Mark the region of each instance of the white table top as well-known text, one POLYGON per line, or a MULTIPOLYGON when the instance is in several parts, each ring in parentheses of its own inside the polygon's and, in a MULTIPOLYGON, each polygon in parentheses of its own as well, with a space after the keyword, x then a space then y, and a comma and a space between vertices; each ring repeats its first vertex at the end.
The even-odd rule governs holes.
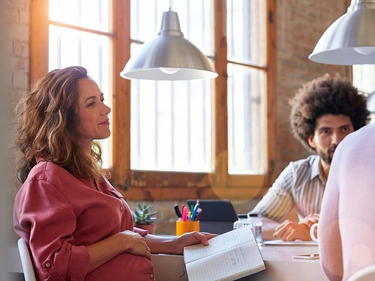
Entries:
MULTIPOLYGON (((262 246, 260 250, 266 266, 266 270, 241 279, 243 281, 247 280, 256 281, 292 281, 296 280, 301 281, 323 281, 328 280, 321 269, 320 260, 297 260, 293 259, 293 255, 308 254, 314 254, 319 252, 319 248, 317 244, 301 243, 298 242, 289 244, 287 243, 276 245, 268 245, 262 246)), ((156 280, 159 281, 173 281, 177 280, 186 281, 188 280, 186 274, 183 276, 184 270, 183 256, 163 255, 152 255, 152 261, 154 264, 156 280)))
MULTIPOLYGON (((241 279, 242 281, 246 280, 257 281, 292 281, 296 280, 301 281, 324 281, 328 280, 322 271, 319 259, 317 260, 297 260, 293 259, 293 255, 304 254, 319 253, 318 245, 304 245, 296 243, 289 245, 285 244, 278 245, 268 245, 262 246, 260 250, 266 266, 266 270, 241 279)), ((182 255, 155 255, 152 255, 152 261, 154 265, 156 281, 174 281, 176 280, 183 281, 188 281, 186 274, 184 276, 184 263, 182 255)), ((9 272, 22 272, 17 247, 12 247, 9 251, 11 255, 9 256, 10 264, 9 272)))
POLYGON ((241 280, 264 281, 292 281, 296 280, 301 281, 324 281, 329 279, 323 273, 319 259, 311 260, 307 260, 293 259, 293 256, 308 254, 319 254, 319 246, 314 242, 296 242, 294 243, 281 243, 277 245, 265 245, 261 247, 261 253, 265 263, 266 269, 265 271, 255 274, 241 280))
MULTIPOLYGON (((297 255, 308 254, 319 254, 319 249, 318 244, 315 242, 306 241, 286 242, 278 240, 274 240, 270 241, 266 241, 264 246, 260 248, 264 260, 273 261, 289 261, 293 260, 293 256, 297 255)), ((319 262, 319 260, 315 260, 315 262, 319 262)))

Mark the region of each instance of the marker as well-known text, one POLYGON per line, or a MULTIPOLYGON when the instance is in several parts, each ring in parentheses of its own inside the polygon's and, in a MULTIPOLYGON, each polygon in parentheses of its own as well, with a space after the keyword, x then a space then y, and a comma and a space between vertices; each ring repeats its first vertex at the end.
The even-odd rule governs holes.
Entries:
POLYGON ((177 216, 179 219, 182 218, 182 215, 179 208, 177 204, 175 204, 174 207, 175 212, 177 216))
POLYGON ((187 221, 188 219, 188 209, 184 206, 182 206, 182 221, 187 221))

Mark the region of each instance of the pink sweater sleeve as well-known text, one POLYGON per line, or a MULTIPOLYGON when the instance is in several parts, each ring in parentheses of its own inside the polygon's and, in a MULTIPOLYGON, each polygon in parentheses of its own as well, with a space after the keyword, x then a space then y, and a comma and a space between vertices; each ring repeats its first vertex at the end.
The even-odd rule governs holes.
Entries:
POLYGON ((375 163, 374 159, 375 151, 374 141, 375 137, 375 124, 371 124, 347 136, 340 144, 335 152, 331 167, 327 184, 323 199, 319 225, 319 245, 323 270, 331 281, 338 280, 346 280, 359 270, 375 263, 375 215, 375 206, 374 202, 375 194, 375 163))

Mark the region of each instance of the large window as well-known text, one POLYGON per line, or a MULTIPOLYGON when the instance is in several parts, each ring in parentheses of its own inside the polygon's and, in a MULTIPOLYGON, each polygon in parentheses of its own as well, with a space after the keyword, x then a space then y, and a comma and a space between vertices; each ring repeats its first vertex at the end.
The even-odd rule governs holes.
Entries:
POLYGON ((126 192, 127 199, 184 199, 191 197, 209 198, 214 197, 238 198, 251 197, 261 187, 268 184, 268 176, 273 155, 273 125, 272 95, 275 91, 275 51, 271 43, 275 37, 275 26, 273 19, 275 0, 207 0, 197 1, 181 0, 177 1, 157 0, 40 0, 32 1, 31 28, 31 83, 52 69, 73 65, 84 65, 106 95, 106 100, 112 108, 112 137, 102 143, 105 167, 112 171, 111 181, 121 191, 126 192), (185 37, 198 47, 211 61, 219 75, 215 80, 167 81, 125 80, 118 75, 131 55, 135 55, 141 44, 153 38, 160 27, 162 13, 170 8, 179 14, 181 29, 185 37))
POLYGON ((368 94, 375 92, 375 65, 353 65, 353 84, 361 91, 368 94))
MULTIPOLYGON (((49 71, 54 69, 61 68, 73 65, 81 65, 88 69, 90 75, 98 84, 105 95, 106 102, 110 100, 109 74, 110 62, 109 58, 110 52, 110 40, 111 36, 109 28, 109 21, 108 17, 109 13, 109 0, 49 0, 49 46, 48 65, 49 71)), ((104 167, 110 167, 110 154, 109 145, 110 139, 101 141, 103 152, 103 161, 104 167)))
POLYGON ((358 88, 358 90, 364 93, 368 98, 367 102, 368 108, 371 113, 371 122, 375 122, 375 65, 353 65, 352 69, 353 77, 353 85, 358 88))

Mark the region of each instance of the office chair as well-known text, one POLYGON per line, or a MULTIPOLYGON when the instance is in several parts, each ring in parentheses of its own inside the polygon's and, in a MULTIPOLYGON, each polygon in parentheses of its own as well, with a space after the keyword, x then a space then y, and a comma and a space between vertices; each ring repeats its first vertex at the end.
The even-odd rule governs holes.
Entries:
POLYGON ((353 274, 348 280, 349 281, 374 281, 375 279, 375 265, 371 265, 369 266, 364 268, 353 274))
POLYGON ((33 265, 28 246, 25 240, 21 238, 18 241, 18 248, 20 256, 23 271, 24 275, 25 281, 36 281, 36 278, 33 265))

